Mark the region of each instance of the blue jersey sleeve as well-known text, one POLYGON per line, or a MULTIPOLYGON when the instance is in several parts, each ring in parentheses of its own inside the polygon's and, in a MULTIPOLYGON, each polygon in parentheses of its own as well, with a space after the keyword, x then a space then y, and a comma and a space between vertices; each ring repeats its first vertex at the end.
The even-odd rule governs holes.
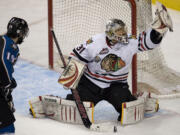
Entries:
POLYGON ((0 36, 0 84, 3 86, 8 86, 10 84, 13 77, 12 75, 14 71, 14 70, 13 66, 17 59, 19 54, 19 49, 17 45, 15 44, 14 44, 13 40, 12 40, 6 36, 2 36, 1 38, 0 36))

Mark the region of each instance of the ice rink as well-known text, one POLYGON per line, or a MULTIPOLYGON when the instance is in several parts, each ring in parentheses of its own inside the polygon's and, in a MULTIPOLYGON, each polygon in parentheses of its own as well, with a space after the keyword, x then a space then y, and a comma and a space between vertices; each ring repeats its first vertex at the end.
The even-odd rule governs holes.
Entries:
MULTIPOLYGON (((29 107, 28 104, 28 100, 32 97, 48 94, 59 95, 57 96, 65 97, 66 94, 70 92, 63 89, 57 82, 58 76, 59 78, 59 73, 49 70, 48 69, 48 46, 47 23, 47 0, 20 0, 16 1, 12 0, 0 0, 0 6, 1 18, 0 33, 3 34, 6 30, 7 24, 10 19, 14 16, 21 17, 25 19, 29 23, 30 27, 30 32, 28 37, 25 41, 20 47, 20 59, 15 67, 15 72, 14 77, 17 79, 18 87, 14 90, 13 95, 16 109, 16 113, 15 113, 17 121, 15 123, 16 131, 16 135, 57 135, 61 134, 66 135, 77 135, 81 134, 86 135, 110 135, 115 133, 105 132, 107 133, 99 133, 87 130, 84 126, 80 125, 67 124, 58 122, 48 119, 34 119, 29 116, 28 111, 29 107)), ((180 99, 172 99, 170 100, 160 100, 160 109, 158 113, 154 116, 146 116, 145 120, 135 125, 123 126, 116 122, 118 115, 111 105, 104 101, 98 104, 95 109, 95 122, 100 122, 104 123, 108 122, 117 125, 119 131, 115 134, 122 135, 161 135, 159 134, 168 135, 179 135, 180 131, 180 99)), ((174 33, 168 33, 164 39, 161 46, 167 63, 173 69, 180 72, 180 63, 179 59, 180 55, 180 37, 179 39, 180 31, 180 12, 169 9, 171 15, 174 23, 174 33)))

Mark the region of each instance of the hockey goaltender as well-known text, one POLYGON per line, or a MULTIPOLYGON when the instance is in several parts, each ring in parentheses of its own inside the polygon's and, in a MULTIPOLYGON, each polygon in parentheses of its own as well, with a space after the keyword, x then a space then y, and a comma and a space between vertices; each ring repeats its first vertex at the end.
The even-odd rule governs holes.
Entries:
MULTIPOLYGON (((70 56, 69 61, 65 69, 61 75, 58 81, 61 84, 65 87, 72 90, 75 89, 78 93, 83 103, 90 121, 93 123, 94 121, 93 117, 94 107, 99 101, 105 100, 111 104, 119 114, 118 120, 123 125, 136 123, 144 119, 144 113, 154 113, 158 111, 159 105, 157 99, 149 97, 147 93, 139 94, 139 96, 135 96, 131 94, 127 81, 129 68, 134 54, 145 51, 151 50, 158 46, 159 46, 167 31, 172 31, 172 21, 165 6, 160 3, 157 3, 157 9, 155 13, 155 17, 150 28, 148 30, 140 33, 136 39, 127 34, 127 28, 125 23, 119 19, 110 19, 107 23, 105 32, 94 36, 84 43, 74 48, 70 56)), ((48 117, 55 120, 63 122, 76 123, 82 124, 82 116, 80 115, 75 102, 76 100, 73 94, 68 94, 65 100, 59 97, 51 96, 41 96, 33 98, 29 101, 31 114, 36 118, 48 117)))

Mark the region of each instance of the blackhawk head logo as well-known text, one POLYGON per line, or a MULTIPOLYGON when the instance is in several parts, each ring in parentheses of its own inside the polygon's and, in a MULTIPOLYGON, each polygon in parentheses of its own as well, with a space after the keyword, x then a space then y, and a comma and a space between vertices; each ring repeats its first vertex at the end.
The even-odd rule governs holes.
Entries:
POLYGON ((106 70, 106 72, 111 72, 109 71, 114 72, 115 72, 122 68, 126 65, 125 63, 121 58, 114 54, 109 54, 102 60, 101 64, 101 68, 104 70, 106 70))

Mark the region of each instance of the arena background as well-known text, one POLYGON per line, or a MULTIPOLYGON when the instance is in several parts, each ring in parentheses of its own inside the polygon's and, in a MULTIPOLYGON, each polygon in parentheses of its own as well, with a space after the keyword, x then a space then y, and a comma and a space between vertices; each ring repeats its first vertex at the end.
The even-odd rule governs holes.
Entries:
MULTIPOLYGON (((166 7, 180 11, 180 0, 157 0, 160 2, 164 4, 165 6, 166 4, 166 7)), ((152 0, 152 1, 154 4, 156 0, 152 0)))

